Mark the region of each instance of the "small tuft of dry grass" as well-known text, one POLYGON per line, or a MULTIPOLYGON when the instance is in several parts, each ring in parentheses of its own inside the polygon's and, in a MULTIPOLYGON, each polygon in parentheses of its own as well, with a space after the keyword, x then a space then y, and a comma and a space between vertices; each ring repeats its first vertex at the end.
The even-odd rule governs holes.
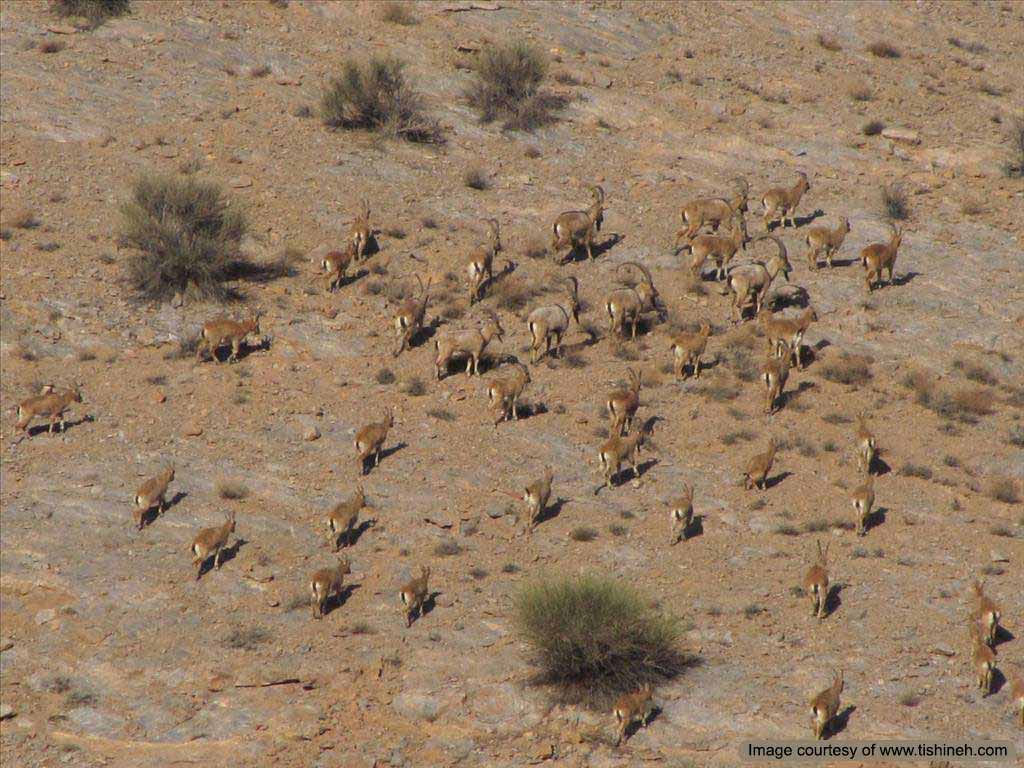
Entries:
POLYGON ((956 37, 949 37, 948 42, 955 47, 973 54, 981 54, 987 52, 987 47, 983 44, 979 42, 967 41, 963 41, 956 37))
POLYGON ((779 523, 772 527, 771 532, 774 534, 790 537, 799 536, 799 531, 794 525, 787 523, 779 523))
POLYGON ((833 52, 837 52, 842 50, 842 46, 834 35, 826 33, 818 33, 816 39, 819 46, 824 49, 833 52))
POLYGON ((903 188, 898 185, 893 184, 885 185, 881 190, 880 197, 884 216, 891 221, 903 221, 909 218, 910 214, 910 210, 908 198, 903 188))
POLYGON ((542 156, 542 153, 540 149, 532 145, 528 146, 524 152, 525 157, 529 159, 536 159, 542 156))
POLYGON ((881 121, 876 119, 877 120, 871 120, 864 124, 861 130, 865 136, 873 136, 880 135, 885 128, 885 124, 881 121))
POLYGON ((271 639, 271 635, 262 628, 254 626, 247 628, 235 628, 227 635, 224 641, 227 646, 233 649, 254 651, 260 645, 267 642, 271 639))
POLYGON ((455 414, 448 410, 447 409, 427 409, 427 415, 440 421, 450 422, 454 422, 457 418, 455 414))
POLYGON ((396 379, 395 374, 388 368, 384 367, 384 368, 379 369, 375 375, 375 380, 378 384, 387 385, 394 383, 396 379))
POLYGON ((215 489, 217 494, 221 499, 230 500, 241 500, 246 498, 249 492, 247 487, 240 482, 236 481, 221 480, 217 482, 215 489))
POLYGON ((24 208, 17 211, 8 221, 9 225, 19 229, 32 229, 37 227, 41 224, 39 220, 31 209, 24 208))
POLYGON ((62 40, 48 39, 40 42, 37 49, 42 53, 47 54, 57 53, 66 49, 66 45, 62 40))
POLYGON ((931 480, 933 474, 931 468, 908 462, 903 465, 899 471, 900 475, 909 477, 913 477, 925 480, 931 480))
POLYGON ((383 4, 381 11, 381 19, 385 22, 395 24, 402 26, 412 26, 418 24, 418 19, 412 12, 412 4, 406 1, 396 0, 392 0, 383 4))
POLYGON ((544 258, 547 254, 547 242, 539 235, 534 234, 526 239, 522 247, 521 253, 526 258, 533 260, 538 260, 544 258))
POLYGON ((862 386, 871 380, 873 376, 870 365, 872 359, 865 356, 843 352, 837 357, 830 358, 820 366, 820 376, 830 382, 854 386, 862 386))
POLYGON ((1009 133, 1009 155, 1002 165, 1003 174, 1009 178, 1019 178, 1024 177, 1024 118, 1018 118, 1012 123, 1009 133))
POLYGON ((573 541, 580 542, 589 542, 598 538, 598 531, 590 526, 579 526, 572 529, 569 536, 573 541))
POLYGON ((901 51, 895 46, 887 41, 878 40, 867 46, 867 50, 873 55, 879 58, 892 59, 899 59, 902 55, 901 51))
POLYGON ((1017 482, 1012 477, 991 477, 987 482, 985 488, 985 492, 988 497, 994 500, 1009 504, 1018 504, 1021 500, 1017 482))
POLYGON ((463 183, 468 187, 475 190, 482 191, 491 187, 490 181, 485 171, 478 167, 471 167, 464 172, 463 177, 463 183))
POLYGON ((417 397, 425 395, 427 390, 425 383, 419 376, 413 376, 405 380, 401 388, 402 392, 412 397, 417 397))
POLYGON ((848 91, 849 94, 852 99, 859 102, 864 102, 871 101, 873 97, 870 87, 865 83, 857 83, 850 87, 848 91))
POLYGON ((463 548, 458 542, 453 539, 446 539, 441 541, 434 547, 433 552, 435 556, 444 557, 457 556, 463 552, 463 548))

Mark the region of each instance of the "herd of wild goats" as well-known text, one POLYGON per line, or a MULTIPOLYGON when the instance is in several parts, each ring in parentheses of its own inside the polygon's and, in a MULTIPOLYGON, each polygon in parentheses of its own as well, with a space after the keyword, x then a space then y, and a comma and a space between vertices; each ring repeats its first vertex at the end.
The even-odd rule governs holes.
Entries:
MULTIPOLYGON (((729 264, 750 241, 745 222, 750 187, 740 179, 731 197, 694 199, 683 206, 675 251, 690 250, 692 276, 699 278, 709 258, 714 261, 716 279, 725 283, 733 322, 742 322, 752 311, 767 338, 768 352, 760 371, 766 394, 764 411, 772 415, 780 404, 792 363, 803 370, 802 340, 817 315, 810 305, 794 318, 773 315, 765 298, 778 275, 788 281, 791 267, 783 240, 771 232, 773 224, 796 226, 795 211, 811 184, 802 172, 793 187, 769 189, 762 197, 765 233, 757 238, 773 240, 778 251, 766 262, 729 264), (728 223, 730 234, 718 233, 728 223)), ((650 427, 633 425, 640 403, 641 375, 629 368, 629 385, 611 392, 604 403, 611 421, 610 435, 598 450, 604 479, 595 492, 611 487, 625 461, 631 466, 634 486, 639 480, 638 457, 650 427)), ((648 269, 633 260, 619 266, 636 268, 638 280, 608 292, 604 302, 610 336, 636 335, 639 321, 648 312, 664 317, 665 309, 648 269)), ((561 350, 562 338, 580 314, 577 279, 568 277, 564 301, 534 308, 527 317, 532 364, 561 350)), ((486 311, 486 320, 477 328, 437 334, 435 372, 440 380, 452 360, 466 360, 466 374, 479 375, 479 362, 492 338, 502 339, 504 331, 497 313, 486 311)), ((975 581, 974 608, 969 620, 972 654, 979 688, 987 694, 992 686, 1000 610, 975 581)), ((571 258, 580 248, 593 260, 592 246, 604 219, 604 190, 595 185, 590 209, 561 213, 552 225, 551 251, 571 258)), ((372 236, 369 205, 365 201, 347 236, 345 249, 328 253, 320 262, 330 292, 343 286, 348 268, 363 259, 372 236)), ((877 451, 875 439, 863 417, 859 417, 855 450, 863 482, 851 493, 859 536, 867 535, 875 499, 872 471, 877 451)), ((220 317, 203 325, 197 356, 204 360, 230 345, 229 361, 236 361, 247 337, 260 335, 258 315, 242 323, 220 317)), ((501 247, 498 221, 488 219, 486 241, 473 249, 465 265, 470 306, 480 300, 494 280, 493 262, 501 247)), ((82 400, 77 388, 60 391, 50 385, 18 406, 18 427, 27 435, 32 418, 45 417, 64 430, 66 409, 82 400)), ((531 381, 528 367, 515 360, 510 376, 492 380, 485 389, 497 423, 518 418, 517 402, 531 381)), ((431 281, 424 286, 419 277, 419 296, 406 296, 392 318, 397 339, 396 357, 414 344, 425 322, 431 281)), ((673 333, 670 344, 676 377, 699 377, 711 327, 704 321, 697 332, 673 333)), ((895 226, 889 242, 870 244, 860 252, 866 290, 873 291, 886 275, 890 284, 903 233, 895 226)), ((200 530, 190 545, 198 581, 212 556, 214 568, 220 568, 222 553, 236 527, 233 512, 221 526, 200 530)), ((395 417, 389 407, 382 420, 359 428, 353 442, 362 475, 377 466, 395 417)), ((361 484, 354 495, 332 508, 325 518, 334 552, 348 545, 366 499, 361 484)), ((816 271, 823 256, 829 268, 851 226, 845 218, 835 229, 815 225, 806 229, 808 267, 816 271)), ((328 599, 341 593, 343 579, 350 571, 348 558, 313 574, 308 583, 314 617, 322 618, 328 599)), ((154 507, 161 514, 175 470, 171 467, 141 485, 134 497, 134 522, 141 531, 154 507)), ((652 691, 648 686, 622 697, 614 707, 620 744, 633 724, 645 725, 653 709, 652 691)), ((828 548, 818 543, 818 561, 809 568, 803 582, 818 620, 826 616, 829 600, 828 548)), ((839 669, 832 684, 811 699, 814 737, 822 739, 839 710, 844 675, 839 669)), ((543 475, 513 496, 525 502, 529 532, 541 522, 552 492, 553 471, 547 466, 543 475)), ((423 611, 431 568, 423 566, 419 574, 399 591, 407 627, 423 611)), ((672 545, 686 538, 693 524, 693 488, 687 485, 670 507, 672 545)), ((773 438, 765 451, 750 458, 742 471, 747 489, 764 489, 778 449, 773 438)), ((1011 694, 1024 727, 1024 678, 1011 682, 1011 694)))

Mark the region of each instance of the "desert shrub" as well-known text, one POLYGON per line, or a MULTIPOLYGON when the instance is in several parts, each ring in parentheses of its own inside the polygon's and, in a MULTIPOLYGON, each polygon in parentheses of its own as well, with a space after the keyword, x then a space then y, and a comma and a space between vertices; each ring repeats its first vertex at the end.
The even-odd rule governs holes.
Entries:
POLYGON ((859 83, 850 87, 848 92, 851 98, 856 101, 865 102, 872 100, 872 93, 870 87, 864 83, 859 83))
POLYGON ((1015 504, 1020 502, 1020 495, 1019 495, 1016 482, 1011 477, 994 477, 989 479, 986 485, 986 495, 995 500, 1008 504, 1015 504))
POLYGON ((552 686, 558 700, 604 710, 621 693, 634 690, 644 683, 656 684, 679 674, 688 662, 677 648, 679 629, 675 620, 655 612, 641 596, 630 587, 605 577, 584 576, 573 579, 556 579, 538 582, 524 588, 515 600, 515 624, 520 635, 533 652, 539 671, 536 682, 552 686))
POLYGON ((963 376, 969 380, 977 382, 981 384, 992 386, 997 384, 998 380, 992 372, 980 364, 974 363, 968 363, 960 366, 963 376))
POLYGON ((514 276, 500 281, 492 290, 498 308, 504 310, 516 313, 521 311, 531 304, 532 300, 544 293, 544 287, 537 283, 529 283, 522 279, 514 276))
POLYGON ((445 409, 438 409, 428 409, 426 413, 429 416, 440 421, 452 422, 456 420, 456 415, 450 411, 445 409))
POLYGON ((485 579, 489 575, 488 571, 478 566, 473 568, 469 571, 469 575, 474 579, 479 581, 485 579))
POLYGON ((739 431, 730 432, 722 436, 721 440, 725 445, 730 446, 742 441, 748 441, 753 440, 756 435, 749 430, 744 429, 739 431))
POLYGON ((375 380, 378 384, 385 385, 392 384, 396 379, 395 374, 388 368, 385 367, 378 370, 375 375, 375 380))
POLYGON ((465 186, 480 191, 487 190, 490 186, 490 182, 485 171, 478 167, 471 167, 464 172, 463 179, 465 186))
POLYGON ((892 44, 887 41, 875 41, 868 46, 867 50, 873 55, 880 58, 897 59, 901 57, 901 51, 892 44))
POLYGON ((47 54, 57 53, 64 50, 67 45, 61 40, 48 39, 40 42, 37 49, 42 53, 47 54))
POLYGON ((534 45, 524 42, 516 42, 505 45, 492 45, 482 49, 474 66, 475 79, 465 94, 470 105, 478 111, 482 122, 489 123, 501 118, 505 129, 531 131, 556 121, 554 113, 566 104, 563 98, 538 90, 548 71, 548 63, 542 51, 534 45))
POLYGON ((1009 157, 1002 164, 1004 175, 1010 178, 1019 178, 1024 177, 1024 118, 1020 118, 1014 121, 1009 134, 1009 157))
POLYGON ((955 47, 962 49, 970 53, 979 54, 986 52, 988 49, 984 44, 970 41, 963 41, 956 37, 949 37, 948 42, 955 47))
POLYGON ((994 524, 988 528, 990 534, 997 537, 1014 538, 1014 533, 1007 525, 1001 524, 994 524))
POLYGON ((437 229, 439 225, 436 220, 432 217, 424 217, 421 221, 421 225, 426 229, 437 229))
POLYGON ((435 546, 433 551, 435 556, 456 556, 462 553, 463 549, 459 543, 453 539, 446 539, 441 541, 435 546))
POLYGON ((848 385, 862 386, 872 379, 873 375, 869 363, 869 359, 862 356, 846 353, 841 353, 838 357, 832 358, 821 365, 820 375, 828 381, 848 385))
POLYGON ((411 4, 407 2, 403 2, 399 0, 393 0, 384 4, 381 11, 381 19, 386 22, 406 26, 411 26, 417 24, 418 20, 411 11, 411 4))
POLYGON ((525 157, 530 159, 534 159, 538 158, 542 156, 542 152, 537 147, 530 145, 532 146, 528 146, 524 152, 525 157))
POLYGON ((108 19, 126 14, 130 11, 130 0, 50 0, 50 8, 52 12, 61 17, 77 16, 85 18, 92 27, 96 27, 108 19))
POLYGON ((1010 428, 1007 438, 1008 443, 1014 446, 1024 448, 1024 426, 1016 425, 1010 428))
POLYGON ((765 611, 763 607, 756 603, 752 603, 744 607, 743 612, 746 619, 751 619, 765 611))
POLYGON ((522 255, 527 258, 533 260, 544 258, 547 253, 547 244, 545 240, 538 235, 533 235, 525 240, 522 250, 522 255))
POLYGON ((833 35, 825 33, 819 33, 816 38, 820 47, 831 52, 836 52, 842 50, 842 46, 833 35))
POLYGON ((10 218, 9 223, 12 226, 19 229, 32 229, 37 227, 41 224, 39 220, 31 209, 20 209, 10 218))
POLYGON ((229 294, 225 283, 240 273, 247 262, 239 258, 239 244, 248 227, 246 216, 227 200, 219 185, 189 177, 181 178, 143 176, 134 183, 131 198, 121 209, 123 219, 122 240, 135 250, 126 263, 131 284, 143 297, 154 300, 165 299, 178 292, 190 292, 204 298, 225 299, 229 294))
POLYGON ((440 126, 426 115, 421 95, 407 81, 403 72, 404 64, 396 59, 386 58, 371 58, 368 63, 344 62, 341 77, 332 79, 321 100, 321 117, 327 127, 347 129, 363 129, 415 142, 439 142, 441 138, 440 126))
POLYGON ((776 524, 772 529, 772 533, 779 535, 788 536, 790 537, 799 535, 799 530, 791 524, 785 523, 776 524))
POLYGON ((404 393, 412 397, 418 397, 426 394, 426 385, 420 377, 416 376, 412 376, 404 382, 401 388, 404 393))
POLYGON ((812 533, 823 532, 829 529, 829 522, 823 519, 816 519, 805 523, 804 522, 803 529, 805 533, 812 533))
POLYGON ((503 565, 501 571, 506 574, 513 574, 518 573, 521 569, 517 564, 509 562, 503 565))
POLYGON ((572 529, 569 535, 572 540, 579 542, 589 542, 595 540, 598 536, 597 530, 588 526, 579 526, 572 529))
POLYGON ((873 136, 881 134, 885 128, 885 124, 879 120, 871 120, 864 124, 862 128, 862 133, 867 136, 873 136))
POLYGON ((243 484, 236 481, 228 481, 219 481, 216 485, 216 492, 219 497, 226 500, 240 500, 248 497, 248 488, 243 484))
POLYGON ((271 639, 269 633, 259 627, 251 627, 247 628, 235 628, 227 635, 224 641, 229 648, 247 650, 254 650, 257 646, 270 640, 271 639))
POLYGON ((902 467, 898 473, 904 476, 914 477, 926 480, 930 480, 933 475, 932 470, 927 467, 907 462, 902 467))
POLYGON ((881 199, 884 215, 891 221, 902 221, 909 218, 910 212, 909 204, 907 196, 903 189, 897 185, 885 185, 881 191, 881 199))

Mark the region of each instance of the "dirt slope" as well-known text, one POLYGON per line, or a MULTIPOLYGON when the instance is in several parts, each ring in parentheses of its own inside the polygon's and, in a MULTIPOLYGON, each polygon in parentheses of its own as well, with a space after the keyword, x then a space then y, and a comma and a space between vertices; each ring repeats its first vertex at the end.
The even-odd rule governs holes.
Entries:
MULTIPOLYGON (((378 3, 292 2, 285 9, 261 2, 147 3, 91 32, 74 33, 37 2, 5 3, 0 10, 0 226, 0 353, 3 405, 0 697, 17 715, 3 722, 0 756, 5 765, 506 766, 554 760, 563 765, 733 765, 742 739, 808 737, 807 699, 842 665, 849 711, 840 739, 998 738, 1024 741, 1012 718, 1007 685, 984 699, 973 684, 964 622, 970 581, 983 574, 1009 631, 997 652, 1001 672, 1024 667, 1024 509, 989 493, 998 479, 1024 497, 1021 437, 1024 390, 1024 291, 1021 286, 1024 184, 1002 176, 1008 124, 1022 111, 1021 4, 493 3, 417 4, 415 26, 384 24, 378 3), (703 662, 658 693, 662 713, 620 749, 610 747, 611 715, 548 706, 509 623, 512 597, 523 582, 538 575, 598 570, 626 578, 686 624, 685 644, 703 662), (295 277, 241 285, 247 300, 229 313, 261 309, 269 345, 229 367, 174 354, 219 307, 139 305, 124 284, 116 209, 139 173, 175 173, 190 162, 245 203, 255 227, 245 250, 265 263, 292 247, 305 255, 295 277), (762 233, 760 194, 800 172, 811 177, 800 229, 783 231, 795 272, 821 319, 807 333, 810 367, 792 373, 783 410, 767 418, 756 373, 765 343, 749 322, 736 329, 711 280, 695 295, 672 245, 684 199, 725 192, 736 175, 752 187, 751 232, 762 233), (481 306, 499 311, 507 333, 496 350, 523 355, 528 308, 559 297, 558 278, 576 275, 599 342, 574 327, 566 338, 573 355, 531 367, 530 417, 493 429, 482 382, 459 373, 435 382, 430 339, 395 361, 387 293, 431 274, 437 287, 428 315, 467 328, 482 314, 466 308, 462 260, 482 234, 481 217, 497 217, 515 270, 481 306), (447 144, 428 147, 330 131, 305 113, 346 56, 399 55, 447 133, 447 144), (559 123, 530 136, 481 125, 459 96, 470 79, 466 49, 519 36, 533 39, 553 57, 551 89, 572 99, 559 123), (322 623, 309 618, 307 576, 332 562, 322 511, 355 488, 354 432, 388 404, 397 412, 388 454, 365 480, 372 520, 351 550, 354 589, 322 623), (677 326, 714 323, 702 380, 673 381, 665 326, 623 346, 604 337, 603 297, 628 259, 648 265, 677 326), (594 494, 605 395, 630 364, 644 371, 641 417, 659 416, 641 481, 594 494), (562 210, 585 206, 590 183, 608 193, 598 259, 561 266, 524 255, 562 210), (358 280, 329 296, 313 281, 314 255, 337 243, 363 196, 371 200, 380 249, 358 280), (857 253, 888 234, 878 190, 894 182, 907 191, 911 212, 894 282, 867 298, 857 253), (835 523, 852 520, 854 414, 868 412, 887 470, 875 482, 880 518, 865 540, 835 523), (44 382, 75 382, 85 395, 65 435, 16 440, 14 407, 44 382), (501 493, 539 475, 545 463, 556 467, 557 514, 526 538, 501 493), (234 508, 242 543, 220 569, 195 582, 188 545, 198 528, 217 524, 234 508), (825 622, 814 621, 798 586, 818 538, 830 541, 839 598, 825 622), (174 461, 173 506, 142 534, 132 529, 130 500, 139 482, 174 461), (810 272, 803 256, 806 218, 822 224, 849 217, 852 229, 833 269, 810 272), (667 503, 684 481, 694 484, 703 534, 669 549, 667 503), (429 562, 435 607, 406 630, 396 590, 429 562), (782 442, 773 484, 763 494, 742 489, 739 469, 772 435, 782 442), (989 414, 921 404, 903 381, 920 370, 989 414), (823 375, 845 353, 867 362, 869 380, 846 386, 823 375), (861 133, 870 118, 916 134, 917 143, 861 133), (885 38, 902 49, 898 60, 873 57, 865 46, 885 38), (465 170, 480 167, 492 181, 484 192, 463 185, 465 170), (224 480, 245 486, 245 499, 219 498, 224 480), (589 543, 569 538, 580 525, 599 531, 589 543), (515 307, 515 290, 549 289, 515 307), (34 229, 13 225, 25 210, 39 219, 34 229), (821 48, 818 33, 834 35, 842 50, 821 48), (454 539, 462 551, 446 557, 435 548, 454 539), (66 44, 54 54, 37 49, 43 39, 66 44)), ((773 248, 760 241, 748 255, 767 257, 773 248)))

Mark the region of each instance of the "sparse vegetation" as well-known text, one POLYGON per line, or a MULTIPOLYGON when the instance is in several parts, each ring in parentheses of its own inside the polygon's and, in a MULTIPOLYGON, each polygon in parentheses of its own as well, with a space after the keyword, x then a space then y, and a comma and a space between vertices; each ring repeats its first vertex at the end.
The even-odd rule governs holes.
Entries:
POLYGON ((1024 177, 1024 118, 1018 118, 1013 122, 1009 134, 1009 156, 1003 163, 1002 167, 1004 175, 1009 178, 1019 178, 1024 177))
POLYGON ((824 49, 833 52, 837 52, 842 50, 842 46, 834 35, 823 33, 819 33, 816 38, 819 46, 824 49))
POLYGON ((855 101, 864 102, 870 101, 873 97, 870 87, 865 83, 859 83, 850 87, 848 92, 851 98, 855 100, 855 101))
POLYGON ((459 543, 453 539, 444 539, 434 546, 433 552, 435 556, 442 557, 456 556, 462 553, 463 549, 459 543))
POLYGON ((989 533, 994 536, 1008 538, 1014 538, 1014 533, 1006 524, 995 524, 989 527, 989 533))
POLYGON ((799 535, 799 530, 794 525, 787 523, 780 523, 773 526, 772 531, 773 534, 791 537, 799 535))
POLYGON ((402 392, 412 397, 418 397, 426 394, 427 389, 423 380, 417 376, 412 376, 405 380, 401 388, 402 392))
POLYGON ((744 429, 728 433, 722 436, 721 440, 725 445, 730 446, 742 441, 746 442, 754 439, 755 435, 753 432, 744 429))
POLYGON ((481 580, 485 579, 489 575, 487 571, 478 566, 473 568, 469 571, 469 575, 475 580, 481 580))
POLYGON ((227 636, 224 641, 228 648, 251 651, 256 650, 257 646, 269 641, 271 638, 268 632, 256 626, 246 628, 238 627, 233 629, 227 636))
POLYGON ((876 41, 867 46, 867 50, 873 55, 879 58, 894 59, 900 58, 902 54, 900 50, 892 44, 887 41, 876 41))
POLYGON ((875 136, 881 134, 885 128, 885 124, 881 121, 876 119, 877 120, 871 120, 864 124, 862 128, 862 133, 866 136, 875 136))
POLYGON ((881 197, 883 213, 888 220, 893 221, 903 221, 909 218, 910 210, 907 195, 899 185, 885 185, 881 191, 881 197))
POLYGON ((513 563, 507 563, 502 566, 501 572, 505 574, 513 574, 517 573, 521 570, 517 564, 513 563))
POLYGON ((752 603, 744 607, 743 612, 744 618, 751 619, 766 611, 762 606, 756 603, 752 603))
POLYGON ((463 183, 468 187, 480 191, 487 190, 490 186, 490 181, 486 173, 480 167, 471 167, 464 172, 463 179, 463 183))
POLYGON ((403 26, 412 26, 417 24, 418 20, 412 12, 411 3, 400 0, 392 0, 382 5, 381 15, 381 19, 386 22, 403 26))
POLYGON ((595 540, 598 536, 598 531, 592 527, 586 526, 579 526, 572 529, 569 535, 573 541, 582 542, 589 542, 595 540))
POLYGON ((1010 428, 1007 438, 1008 443, 1016 447, 1024 448, 1024 426, 1019 425, 1015 425, 1010 428))
POLYGON ((917 706, 921 703, 921 699, 918 695, 911 691, 902 692, 898 698, 899 705, 912 708, 917 706))
POLYGON ((1018 504, 1021 500, 1016 481, 1009 477, 992 477, 987 481, 985 491, 987 496, 994 500, 1009 504, 1018 504))
POLYGON ((827 520, 819 519, 808 521, 802 526, 805 533, 815 533, 827 531, 830 526, 827 520))
POLYGON ((48 54, 58 53, 66 48, 66 45, 63 41, 55 39, 48 39, 41 41, 38 45, 38 49, 41 53, 48 54))
POLYGON ((433 408, 426 411, 427 415, 440 421, 450 422, 454 422, 457 418, 455 414, 448 410, 444 409, 433 408))
POLYGON ((215 489, 217 494, 221 499, 230 500, 242 500, 248 496, 248 489, 242 482, 222 480, 217 483, 215 489))
POLYGON ((955 47, 974 54, 981 54, 987 52, 987 47, 983 44, 979 42, 967 41, 962 41, 956 37, 949 37, 948 42, 955 47))
POLYGON ((131 5, 130 0, 50 0, 50 10, 60 17, 83 17, 94 28, 109 19, 127 14, 130 10, 131 5))
POLYGON ((407 81, 404 74, 404 64, 394 58, 371 58, 366 64, 359 64, 351 60, 344 63, 341 76, 332 80, 323 95, 321 103, 321 116, 325 125, 332 128, 369 130, 387 136, 423 143, 436 143, 442 140, 440 126, 426 115, 422 97, 407 81))
POLYGON ((489 123, 501 118, 505 129, 531 132, 557 120, 555 113, 564 106, 565 101, 562 97, 540 91, 540 87, 547 73, 548 63, 542 51, 530 43, 517 42, 505 45, 490 45, 481 50, 474 66, 475 80, 465 94, 469 104, 478 111, 482 122, 489 123))
POLYGON ((388 385, 394 383, 396 379, 395 375, 391 369, 384 367, 377 371, 374 378, 377 383, 383 385, 388 385))
POLYGON ((841 384, 860 387, 870 381, 873 377, 870 365, 871 359, 864 356, 844 352, 836 357, 832 357, 824 362, 820 367, 820 375, 828 381, 841 384))
POLYGON ((10 218, 8 223, 12 226, 19 229, 32 229, 37 227, 41 224, 39 220, 31 209, 24 208, 19 210, 10 218))
POLYGON ((899 472, 903 476, 919 478, 925 480, 930 480, 933 474, 931 469, 922 465, 906 462, 901 468, 899 472))
POLYGON ((586 576, 574 579, 562 579, 538 582, 523 589, 516 598, 515 623, 521 637, 532 650, 539 669, 536 681, 551 686, 557 700, 604 710, 622 693, 635 690, 644 683, 656 684, 678 675, 689 662, 677 649, 679 630, 677 622, 652 610, 647 601, 631 588, 608 578, 586 576))
POLYGON ((177 178, 146 175, 134 182, 131 199, 121 208, 123 220, 122 239, 134 250, 127 263, 129 282, 142 297, 153 300, 167 299, 177 293, 190 294, 200 298, 225 299, 230 295, 224 283, 243 274, 252 266, 239 256, 240 243, 248 228, 246 216, 229 202, 218 185, 189 177, 177 178))

